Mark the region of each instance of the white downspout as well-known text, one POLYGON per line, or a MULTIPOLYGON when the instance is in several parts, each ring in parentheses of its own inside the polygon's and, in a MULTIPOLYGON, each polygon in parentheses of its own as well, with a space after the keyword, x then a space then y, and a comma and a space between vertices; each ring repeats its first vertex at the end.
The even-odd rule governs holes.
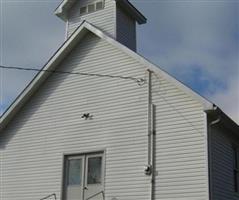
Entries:
POLYGON ((220 115, 216 120, 212 121, 209 123, 208 138, 208 147, 209 163, 209 189, 210 197, 209 195, 210 200, 213 200, 213 190, 212 192, 213 187, 212 174, 212 159, 211 140, 212 142, 211 138, 211 134, 212 126, 216 125, 216 124, 220 123, 221 119, 220 115))
POLYGON ((219 116, 218 118, 210 123, 210 126, 212 126, 219 123, 221 120, 221 118, 219 116))

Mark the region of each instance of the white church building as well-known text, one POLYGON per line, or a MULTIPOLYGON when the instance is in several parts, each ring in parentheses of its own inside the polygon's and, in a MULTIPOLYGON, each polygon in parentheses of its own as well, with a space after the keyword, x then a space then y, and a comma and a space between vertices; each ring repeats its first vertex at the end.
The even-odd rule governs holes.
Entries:
POLYGON ((146 17, 127 0, 64 0, 54 12, 59 18, 65 21, 67 29, 67 39, 25 89, 0 118, 0 200, 35 200, 46 199, 69 200, 239 200, 239 126, 214 104, 210 102, 138 54, 136 42, 136 24, 146 24, 146 17))

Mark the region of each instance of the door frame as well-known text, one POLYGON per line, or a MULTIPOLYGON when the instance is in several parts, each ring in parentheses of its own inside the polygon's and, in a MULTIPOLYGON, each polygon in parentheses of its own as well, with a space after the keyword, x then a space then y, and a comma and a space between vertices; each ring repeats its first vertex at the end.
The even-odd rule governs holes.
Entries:
MULTIPOLYGON (((78 157, 84 156, 86 157, 90 155, 95 155, 100 154, 102 157, 102 181, 103 181, 102 185, 105 190, 105 182, 106 164, 106 149, 104 149, 102 150, 84 151, 80 153, 63 153, 62 160, 62 168, 61 185, 61 192, 60 194, 61 198, 59 199, 64 200, 66 200, 66 190, 67 170, 67 158, 70 157, 75 157, 80 156, 78 157)), ((85 174, 84 172, 83 183, 84 185, 85 183, 85 174)), ((84 165, 83 167, 85 168, 86 163, 84 161, 84 165)))

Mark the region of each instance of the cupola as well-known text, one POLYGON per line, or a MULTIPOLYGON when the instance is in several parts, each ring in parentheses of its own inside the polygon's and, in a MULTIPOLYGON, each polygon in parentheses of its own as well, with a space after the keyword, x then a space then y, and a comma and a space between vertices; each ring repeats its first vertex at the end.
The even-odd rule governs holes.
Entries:
POLYGON ((66 34, 68 38, 80 24, 84 21, 86 21, 104 32, 115 39, 136 52, 136 23, 141 24, 145 24, 147 20, 142 13, 137 10, 128 0, 64 0, 58 7, 55 12, 56 15, 66 22, 66 34))

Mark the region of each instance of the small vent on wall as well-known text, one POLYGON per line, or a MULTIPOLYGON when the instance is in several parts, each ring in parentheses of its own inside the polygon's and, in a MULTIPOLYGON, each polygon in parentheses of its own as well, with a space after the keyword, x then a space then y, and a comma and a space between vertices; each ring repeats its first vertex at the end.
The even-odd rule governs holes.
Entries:
POLYGON ((104 1, 102 0, 101 1, 97 1, 94 3, 90 3, 92 4, 85 5, 80 8, 80 15, 84 15, 100 10, 104 9, 104 1))
POLYGON ((104 5, 103 2, 97 2, 96 5, 96 10, 98 10, 103 9, 104 5))
POLYGON ((88 13, 94 12, 95 10, 95 4, 91 4, 87 6, 88 10, 88 13))

